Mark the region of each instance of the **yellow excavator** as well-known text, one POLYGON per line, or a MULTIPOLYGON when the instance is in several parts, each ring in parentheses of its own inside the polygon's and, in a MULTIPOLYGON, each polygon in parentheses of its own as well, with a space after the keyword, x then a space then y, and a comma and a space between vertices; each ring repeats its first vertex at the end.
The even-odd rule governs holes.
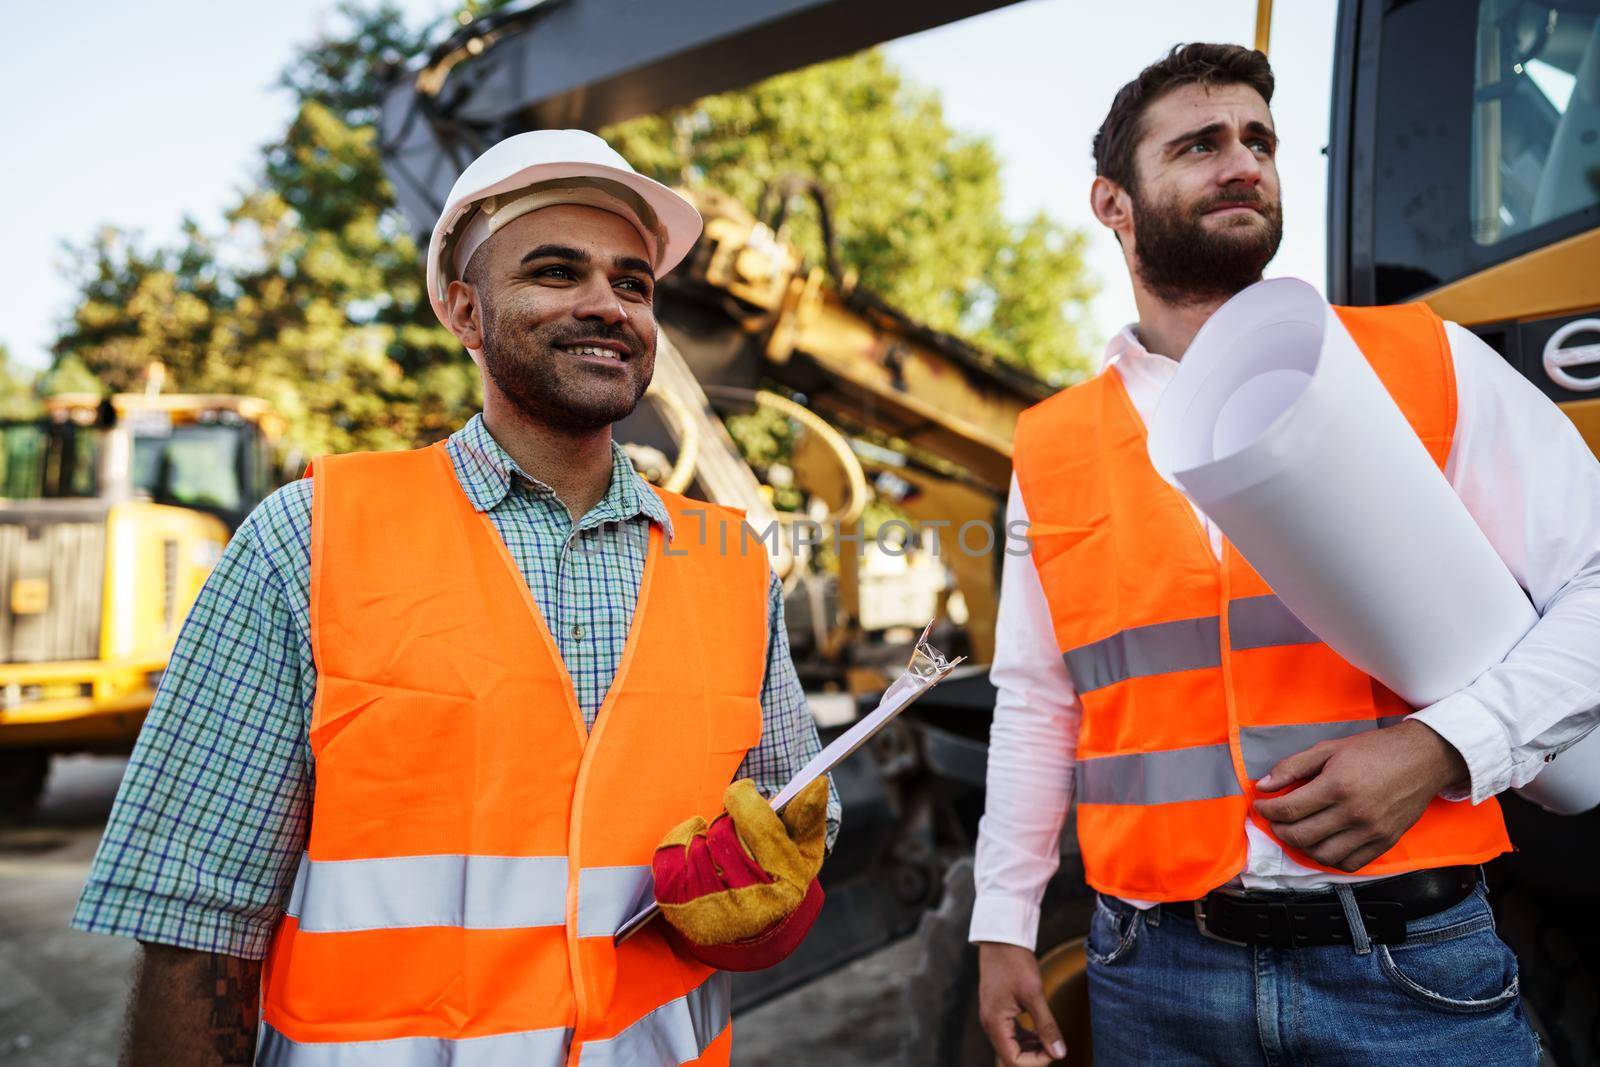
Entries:
MULTIPOLYGON (((820 265, 805 264, 780 227, 756 218, 730 197, 686 189, 706 220, 704 235, 687 263, 658 287, 657 312, 666 329, 649 404, 617 428, 620 439, 678 456, 665 484, 745 507, 756 529, 785 521, 734 449, 720 416, 760 408, 792 420, 799 434, 790 469, 799 487, 824 506, 820 529, 860 537, 863 511, 870 500, 887 501, 913 532, 938 528, 940 573, 948 568, 966 623, 946 637, 981 663, 992 658, 998 545, 963 552, 979 539, 962 531, 971 522, 999 531, 1010 474, 1010 435, 1019 411, 1049 395, 1051 387, 956 338, 928 329, 820 265)), ((875 539, 866 537, 867 550, 835 552, 837 571, 806 572, 804 559, 778 561, 797 584, 821 580, 837 609, 820 643, 801 643, 821 656, 802 665, 823 676, 882 625, 864 627, 857 567, 874 556, 875 539)), ((880 689, 886 680, 871 670, 853 674, 856 690, 880 689)), ((798 537, 778 537, 779 549, 806 548, 798 537)), ((935 550, 930 540, 915 558, 925 564, 935 550)), ((808 189, 827 219, 822 191, 808 189)))
MULTIPOLYGON (((830 903, 804 946, 780 968, 735 978, 735 1011, 743 1010, 918 930, 967 870, 982 798, 987 730, 994 697, 985 666, 992 659, 1012 431, 1019 412, 1051 394, 1053 387, 955 337, 927 328, 855 283, 832 249, 828 190, 797 176, 775 182, 756 210, 712 189, 685 190, 706 220, 703 236, 687 260, 656 287, 656 313, 662 327, 649 400, 615 430, 639 466, 668 488, 744 509, 755 530, 781 529, 775 566, 784 579, 786 619, 797 668, 825 740, 848 726, 904 665, 911 640, 936 613, 938 647, 978 665, 949 680, 833 776, 850 813, 823 878, 830 903), (754 411, 790 422, 794 449, 779 461, 747 464, 723 420, 754 411), (811 197, 825 248, 820 262, 807 262, 790 239, 785 211, 811 197), (830 534, 820 545, 800 535, 807 520, 830 534), (880 534, 895 521, 906 535, 892 547, 880 534)), ((640 5, 624 0, 564 0, 510 6, 461 27, 388 89, 378 136, 390 185, 416 233, 427 233, 459 171, 489 143, 529 128, 576 126, 593 129, 1002 5, 991 0, 940 0, 911 4, 761 0, 640 5)), ((907 1063, 968 1062, 984 1038, 970 1032, 972 974, 934 964, 933 996, 951 1001, 946 1038, 920 1038, 907 1063)), ((1083 933, 1089 899, 1079 876, 1063 941, 1083 933)), ((959 919, 938 926, 937 948, 966 941, 943 936, 959 919)))
MULTIPOLYGON (((1339 0, 1329 127, 1329 299, 1357 305, 1421 299, 1477 332, 1568 412, 1593 447, 1600 434, 1600 0, 1339 0)), ((754 525, 780 520, 760 479, 739 458, 718 415, 759 406, 784 413, 802 432, 792 471, 760 471, 773 485, 794 475, 819 514, 852 531, 868 500, 891 500, 905 516, 951 522, 1001 516, 1015 414, 1050 390, 954 339, 930 332, 852 285, 833 263, 805 264, 786 240, 781 216, 758 218, 716 194, 697 194, 707 233, 693 256, 658 292, 664 341, 653 398, 620 433, 676 487, 749 509, 754 525)), ((914 5, 836 0, 682 0, 668 9, 621 0, 559 0, 511 5, 463 26, 390 86, 379 127, 386 168, 403 210, 425 235, 454 176, 489 142, 530 128, 601 127, 998 7, 1005 0, 932 0, 914 5)), ((972 902, 971 845, 981 804, 991 699, 981 667, 927 697, 871 749, 836 773, 850 813, 827 872, 830 906, 805 946, 783 966, 736 982, 736 1008, 747 1007, 911 932, 922 940, 921 962, 905 988, 912 1032, 901 1062, 944 1065, 993 1062, 975 1019, 976 956, 964 939, 972 902)), ((1513 797, 1504 802, 1520 851, 1490 867, 1503 928, 1522 961, 1525 1004, 1557 1064, 1600 1062, 1596 960, 1600 960, 1600 860, 1593 859, 1597 815, 1557 819, 1513 797)), ((834 567, 784 557, 791 635, 825 735, 840 722, 838 696, 867 699, 898 651, 875 608, 882 576, 838 551, 834 567)), ((1045 905, 1039 942, 1047 986, 1078 1062, 1088 1062, 1081 942, 1091 903, 1070 835, 1045 905)), ((945 635, 983 664, 992 650, 998 555, 952 566, 938 603, 965 624, 945 635)), ((1272 0, 1258 0, 1255 46, 1268 50, 1272 0)))
POLYGON ((66 394, 49 398, 42 419, 0 424, 0 817, 27 814, 43 789, 52 755, 77 751, 122 752, 131 748, 165 667, 179 628, 233 530, 253 506, 279 482, 273 447, 284 425, 264 401, 248 397, 151 394, 66 394))

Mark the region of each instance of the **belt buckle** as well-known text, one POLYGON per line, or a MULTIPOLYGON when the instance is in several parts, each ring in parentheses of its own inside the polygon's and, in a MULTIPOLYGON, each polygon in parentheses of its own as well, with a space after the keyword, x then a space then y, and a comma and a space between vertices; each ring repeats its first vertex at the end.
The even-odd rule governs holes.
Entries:
POLYGON ((1192 901, 1195 923, 1200 933, 1205 937, 1218 942, 1238 947, 1253 947, 1249 942, 1227 938, 1210 930, 1208 926, 1205 905, 1205 897, 1192 901))

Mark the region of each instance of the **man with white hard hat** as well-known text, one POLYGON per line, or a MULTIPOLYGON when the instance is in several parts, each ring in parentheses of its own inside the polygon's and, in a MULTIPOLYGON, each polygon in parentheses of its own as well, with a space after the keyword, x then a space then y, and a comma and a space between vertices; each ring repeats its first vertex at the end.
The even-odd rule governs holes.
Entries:
POLYGON ((239 529, 187 620, 123 783, 73 925, 142 941, 124 1063, 261 1064, 728 1064, 731 1041, 728 970, 771 966, 798 945, 822 904, 817 876, 838 808, 820 781, 776 817, 758 790, 776 791, 817 752, 819 742, 788 652, 779 586, 736 512, 654 489, 637 476, 610 433, 648 388, 655 354, 654 284, 692 249, 702 224, 693 206, 586 132, 541 130, 503 140, 470 165, 455 184, 428 246, 428 299, 483 372, 484 411, 445 441, 416 451, 319 457, 310 475, 266 499, 239 529), (618 944, 613 934, 654 896, 665 917, 618 944))

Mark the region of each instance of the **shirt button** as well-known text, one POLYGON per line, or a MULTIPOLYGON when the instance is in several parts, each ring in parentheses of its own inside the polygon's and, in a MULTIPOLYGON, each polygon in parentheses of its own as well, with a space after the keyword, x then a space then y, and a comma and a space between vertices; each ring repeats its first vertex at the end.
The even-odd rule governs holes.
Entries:
POLYGON ((580 624, 578 624, 573 626, 571 633, 573 638, 581 640, 584 635, 584 627, 580 624))

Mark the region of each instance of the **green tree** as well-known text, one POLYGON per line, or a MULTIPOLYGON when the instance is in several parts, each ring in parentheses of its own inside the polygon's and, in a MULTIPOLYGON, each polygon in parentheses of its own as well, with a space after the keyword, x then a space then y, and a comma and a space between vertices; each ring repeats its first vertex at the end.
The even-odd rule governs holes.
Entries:
MULTIPOLYGON (((287 417, 293 442, 308 452, 401 447, 436 439, 461 423, 482 400, 476 370, 454 339, 435 322, 425 296, 418 251, 382 170, 374 127, 385 77, 423 51, 427 34, 408 28, 398 8, 344 5, 332 33, 306 47, 287 68, 281 82, 297 104, 284 135, 264 148, 257 183, 241 195, 217 233, 187 221, 177 241, 155 248, 111 227, 100 231, 76 252, 78 302, 54 347, 52 382, 90 372, 108 389, 139 389, 151 361, 165 363, 174 389, 264 396, 287 417)), ((787 174, 813 178, 829 192, 841 265, 870 288, 936 328, 959 333, 1042 375, 1066 381, 1085 367, 1080 315, 1090 294, 1081 258, 1081 237, 1042 217, 1014 226, 1001 215, 999 164, 987 142, 951 131, 933 94, 907 86, 879 52, 868 52, 617 126, 605 134, 639 169, 667 181, 721 188, 756 210, 766 187, 787 174)), ((815 214, 796 201, 791 233, 818 263, 824 260, 815 214)))
POLYGON ((368 11, 346 4, 338 31, 308 47, 286 71, 281 82, 297 99, 296 114, 282 137, 264 149, 259 180, 228 213, 226 231, 209 235, 190 222, 174 246, 148 250, 128 235, 108 228, 77 253, 79 303, 54 348, 57 366, 81 362, 110 389, 139 388, 149 362, 165 362, 175 390, 243 393, 267 398, 288 420, 293 441, 308 452, 404 447, 448 434, 480 401, 477 373, 454 339, 435 322, 425 296, 418 251, 383 175, 373 125, 385 74, 422 49, 422 36, 407 30, 399 10, 387 5, 368 11))
MULTIPOLYGON (((1054 381, 1066 382, 1087 370, 1085 314, 1094 289, 1083 263, 1084 237, 1040 215, 1017 226, 1002 214, 1000 165, 988 140, 959 134, 947 124, 936 94, 908 84, 877 49, 778 76, 750 88, 700 99, 684 108, 623 123, 601 132, 638 170, 668 183, 721 190, 757 212, 768 189, 792 174, 813 181, 826 192, 840 267, 892 304, 938 329, 964 336, 1001 357, 1054 381)), ((808 200, 793 197, 787 217, 791 237, 816 264, 826 262, 817 212, 808 200)))
POLYGON ((101 381, 78 357, 70 355, 56 361, 35 379, 34 388, 38 397, 45 398, 62 394, 75 393, 105 394, 106 390, 101 381))
POLYGON ((0 342, 0 420, 13 420, 30 419, 39 414, 41 407, 36 389, 37 377, 25 368, 14 362, 8 347, 0 342))
POLYGON ((111 227, 102 228, 89 243, 73 252, 80 299, 69 324, 55 344, 55 372, 68 360, 84 367, 97 377, 106 392, 142 389, 148 366, 159 359, 182 381, 196 380, 202 370, 217 315, 226 308, 227 298, 221 290, 209 240, 192 221, 185 221, 180 242, 169 248, 147 249, 132 235, 111 227))

